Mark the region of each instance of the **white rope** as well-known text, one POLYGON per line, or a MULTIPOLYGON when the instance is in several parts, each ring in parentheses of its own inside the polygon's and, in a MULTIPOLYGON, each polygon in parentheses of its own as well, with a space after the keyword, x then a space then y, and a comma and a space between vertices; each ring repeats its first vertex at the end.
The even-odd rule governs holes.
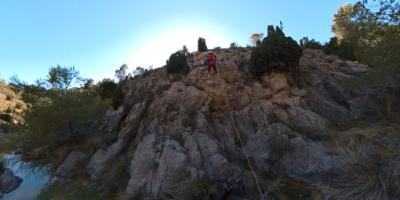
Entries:
POLYGON ((234 119, 232 114, 232 110, 228 98, 227 104, 229 109, 230 115, 233 125, 234 128, 238 139, 241 145, 241 147, 245 155, 247 162, 255 180, 256 184, 260 197, 261 200, 264 200, 259 182, 255 172, 252 166, 246 150, 244 146, 243 140, 242 140, 238 131, 236 127, 234 119))

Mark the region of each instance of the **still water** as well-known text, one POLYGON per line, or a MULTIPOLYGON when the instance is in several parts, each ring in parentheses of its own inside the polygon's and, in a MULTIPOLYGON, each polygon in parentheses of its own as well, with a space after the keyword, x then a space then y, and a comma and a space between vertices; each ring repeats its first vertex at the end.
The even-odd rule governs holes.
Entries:
POLYGON ((13 154, 5 154, 3 158, 5 166, 11 170, 17 176, 23 179, 23 181, 20 186, 15 190, 10 193, 4 195, 0 200, 34 200, 40 192, 42 188, 46 186, 50 180, 49 167, 38 167, 28 162, 21 161, 20 156, 13 154))

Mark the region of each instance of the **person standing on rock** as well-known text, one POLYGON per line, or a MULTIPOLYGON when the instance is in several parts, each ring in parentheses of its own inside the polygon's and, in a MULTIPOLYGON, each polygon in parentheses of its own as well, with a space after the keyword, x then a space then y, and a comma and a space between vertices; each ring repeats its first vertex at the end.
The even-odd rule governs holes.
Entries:
POLYGON ((215 72, 215 74, 218 74, 216 67, 216 60, 217 58, 215 54, 211 52, 209 52, 207 56, 208 72, 210 73, 211 68, 213 68, 215 72))

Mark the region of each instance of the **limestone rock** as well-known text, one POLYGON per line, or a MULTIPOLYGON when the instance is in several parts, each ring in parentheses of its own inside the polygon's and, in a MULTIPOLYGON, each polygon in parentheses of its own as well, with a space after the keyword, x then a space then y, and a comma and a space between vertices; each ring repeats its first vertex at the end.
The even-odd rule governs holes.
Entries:
POLYGON ((76 175, 78 171, 80 166, 86 157, 84 153, 76 151, 74 151, 70 153, 64 161, 57 169, 54 175, 63 178, 71 178, 76 175))
POLYGON ((3 193, 8 193, 13 191, 18 188, 23 181, 22 179, 14 175, 12 171, 8 169, 5 169, 3 173, 0 176, 0 194, 3 193))

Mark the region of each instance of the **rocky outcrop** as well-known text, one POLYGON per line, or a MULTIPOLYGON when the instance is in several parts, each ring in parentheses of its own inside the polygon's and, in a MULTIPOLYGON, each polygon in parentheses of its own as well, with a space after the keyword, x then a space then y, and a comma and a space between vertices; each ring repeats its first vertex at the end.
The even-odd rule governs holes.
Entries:
POLYGON ((2 194, 8 193, 13 191, 19 187, 23 180, 20 178, 14 175, 12 171, 8 169, 4 169, 0 176, 0 196, 1 198, 2 194))
MULTIPOLYGON (((125 158, 129 174, 124 188, 127 199, 144 194, 153 198, 161 198, 165 195, 178 195, 185 189, 206 182, 207 188, 214 188, 219 196, 244 198, 247 194, 244 190, 249 167, 245 156, 247 152, 251 163, 258 174, 268 173, 287 177, 313 185, 324 184, 332 173, 342 165, 340 159, 330 154, 328 148, 322 141, 327 135, 327 129, 331 123, 340 123, 359 112, 358 102, 366 97, 344 86, 343 82, 357 79, 368 70, 367 66, 354 62, 342 61, 335 57, 324 55, 321 51, 305 50, 297 78, 285 73, 273 72, 254 81, 247 72, 251 49, 240 48, 217 51, 219 75, 211 75, 201 66, 204 54, 196 53, 188 59, 191 70, 185 75, 168 74, 162 67, 143 78, 127 81, 125 86, 126 96, 123 105, 115 111, 110 109, 100 124, 100 137, 104 132, 115 133, 115 139, 109 147, 99 149, 91 156, 86 167, 86 172, 92 180, 113 180, 114 162, 125 158)), ((83 155, 76 153, 71 153, 57 171, 61 176, 72 177, 75 167, 83 155)))
POLYGON ((85 160, 86 159, 86 155, 84 153, 76 151, 72 151, 74 152, 71 152, 60 166, 56 170, 54 175, 57 177, 62 178, 66 178, 66 179, 74 177, 78 172, 81 168, 82 164, 85 160))

